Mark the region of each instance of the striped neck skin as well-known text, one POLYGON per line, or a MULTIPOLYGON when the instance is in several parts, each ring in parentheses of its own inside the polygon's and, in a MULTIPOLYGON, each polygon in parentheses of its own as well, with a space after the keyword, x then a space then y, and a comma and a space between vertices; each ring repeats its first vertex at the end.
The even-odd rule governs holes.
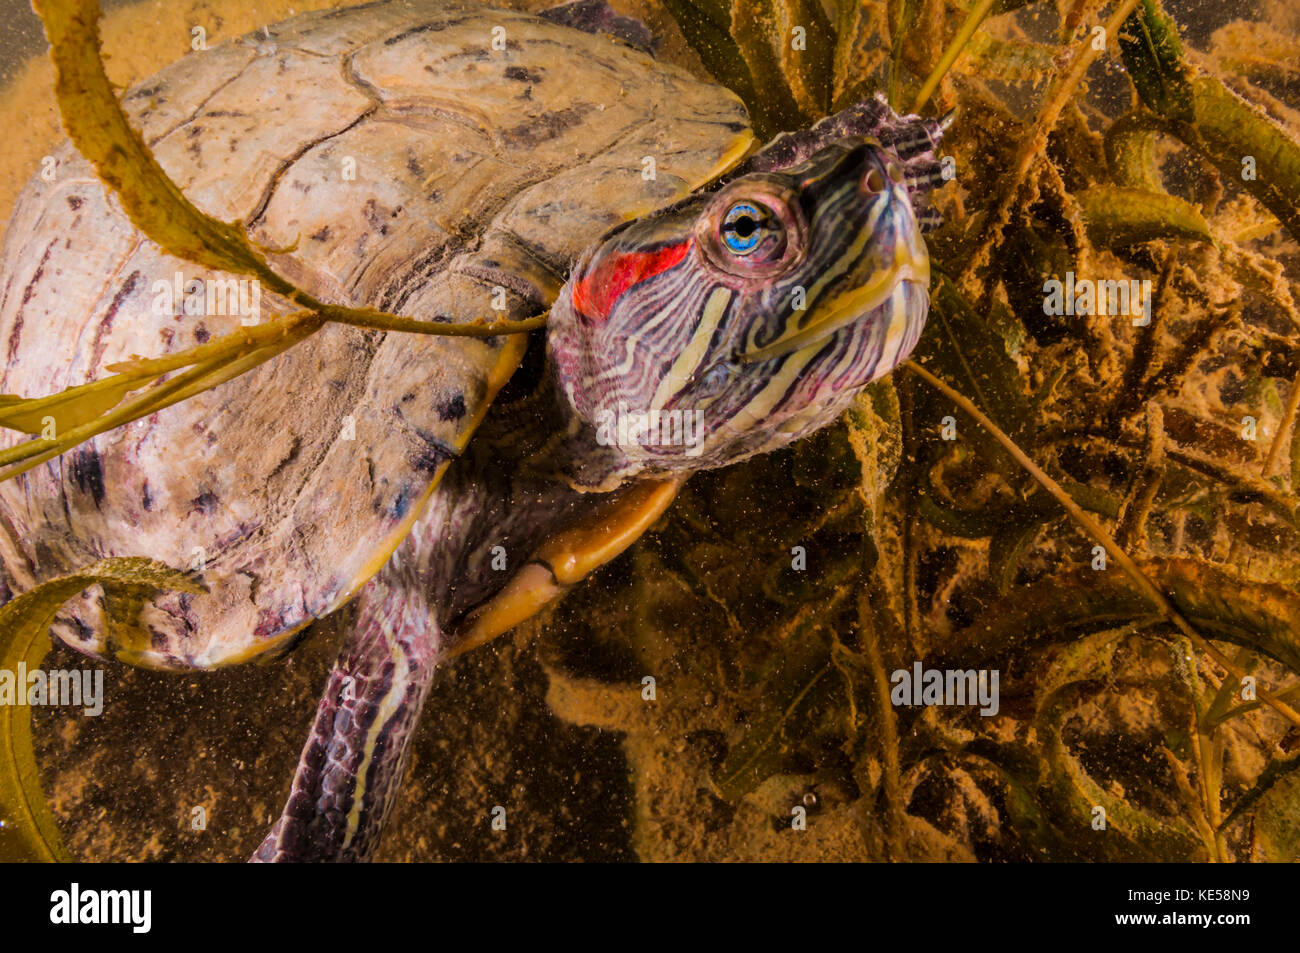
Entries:
POLYGON ((722 466, 784 446, 835 420, 861 389, 905 360, 919 338, 928 306, 929 262, 900 162, 894 152, 873 139, 855 138, 834 142, 792 169, 746 174, 717 189, 611 231, 581 258, 550 314, 548 353, 571 438, 575 487, 606 490, 636 476, 660 476, 722 466))

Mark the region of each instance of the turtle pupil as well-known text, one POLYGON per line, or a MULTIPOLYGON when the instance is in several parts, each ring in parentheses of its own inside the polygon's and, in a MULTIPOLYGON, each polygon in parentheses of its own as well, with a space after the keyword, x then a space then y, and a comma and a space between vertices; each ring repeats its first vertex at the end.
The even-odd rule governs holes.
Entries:
POLYGON ((722 237, 725 245, 733 254, 748 255, 758 247, 762 233, 765 227, 766 218, 760 211, 758 205, 747 202, 740 202, 730 208, 724 218, 721 228, 722 237))

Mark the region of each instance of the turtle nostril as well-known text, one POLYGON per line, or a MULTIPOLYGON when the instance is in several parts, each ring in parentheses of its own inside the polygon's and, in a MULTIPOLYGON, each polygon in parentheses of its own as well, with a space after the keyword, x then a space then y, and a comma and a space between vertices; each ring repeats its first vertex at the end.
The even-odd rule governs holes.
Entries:
POLYGON ((885 182, 884 177, 878 168, 872 167, 864 176, 862 180, 862 187, 865 193, 869 195, 874 195, 879 194, 885 190, 885 182))

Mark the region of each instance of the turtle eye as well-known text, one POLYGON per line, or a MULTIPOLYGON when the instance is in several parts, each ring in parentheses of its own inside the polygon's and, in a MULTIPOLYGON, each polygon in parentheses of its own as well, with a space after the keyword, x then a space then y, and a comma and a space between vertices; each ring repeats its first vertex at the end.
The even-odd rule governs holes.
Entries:
POLYGON ((726 213, 720 227, 721 238, 726 248, 736 256, 747 256, 757 248, 764 233, 772 228, 774 217, 768 209, 754 202, 742 201, 731 206, 726 213))
POLYGON ((694 233, 706 261, 730 282, 770 277, 783 272, 800 253, 804 223, 794 195, 785 182, 771 176, 772 180, 744 181, 729 187, 715 198, 698 218, 694 233))

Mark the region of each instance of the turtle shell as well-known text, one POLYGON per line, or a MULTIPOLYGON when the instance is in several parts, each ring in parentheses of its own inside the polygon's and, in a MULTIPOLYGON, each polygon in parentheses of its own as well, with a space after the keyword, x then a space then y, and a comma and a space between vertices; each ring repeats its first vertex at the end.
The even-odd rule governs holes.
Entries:
MULTIPOLYGON (((521 13, 430 3, 391 2, 303 15, 184 59, 128 90, 124 107, 167 173, 206 214, 242 222, 279 272, 324 301, 379 308, 431 321, 521 318, 545 311, 574 259, 613 224, 679 199, 734 163, 753 143, 744 108, 732 94, 616 42, 521 13)), ((418 516, 449 460, 457 455, 524 351, 522 337, 478 339, 398 334, 328 324, 321 332, 244 376, 91 441, 0 487, 0 598, 109 556, 143 555, 198 573, 209 590, 204 595, 163 594, 143 606, 137 638, 110 639, 103 591, 94 586, 63 608, 53 633, 79 650, 163 668, 213 667, 285 645, 291 634, 345 602, 380 568, 418 516)), ((239 280, 166 255, 133 227, 85 161, 65 145, 55 181, 31 180, 11 217, 0 272, 0 391, 32 398, 104 377, 116 361, 175 352, 236 331, 243 321, 296 308, 239 280)), ((0 447, 23 439, 5 432, 0 447)))

